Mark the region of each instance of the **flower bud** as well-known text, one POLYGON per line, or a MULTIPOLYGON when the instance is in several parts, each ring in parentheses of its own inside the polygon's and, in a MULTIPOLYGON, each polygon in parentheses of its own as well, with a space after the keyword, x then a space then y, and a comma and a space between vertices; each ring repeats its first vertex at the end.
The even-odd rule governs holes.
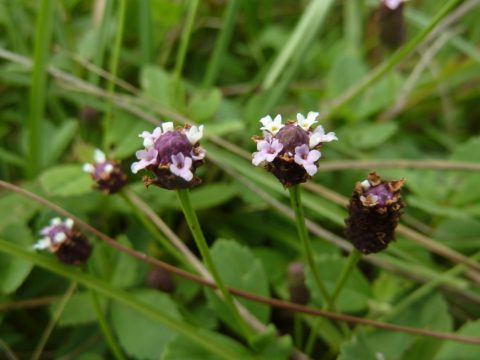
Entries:
POLYGON ((84 263, 90 255, 91 251, 91 247, 86 238, 79 230, 74 227, 74 223, 72 219, 67 219, 62 222, 60 218, 54 218, 51 221, 49 226, 45 227, 41 230, 41 233, 44 237, 37 242, 34 246, 34 250, 42 250, 46 249, 57 256, 58 259, 64 263, 71 265, 79 265, 84 263))
POLYGON ((171 293, 176 289, 176 284, 174 279, 170 272, 160 268, 154 268, 150 270, 147 276, 147 284, 151 287, 159 290, 166 293, 171 293))
POLYGON ((287 278, 290 297, 290 301, 294 303, 303 305, 307 304, 310 298, 310 293, 306 285, 305 268, 302 262, 291 262, 288 266, 287 278))
POLYGON ((317 163, 321 156, 320 149, 324 142, 329 142, 334 140, 338 140, 334 132, 326 134, 322 126, 317 126, 312 132, 311 127, 317 120, 318 113, 314 112, 309 112, 306 118, 301 114, 297 114, 297 121, 289 121, 285 124, 282 124, 282 119, 279 114, 273 119, 269 116, 264 117, 259 121, 264 125, 260 129, 264 131, 264 137, 256 137, 251 138, 256 142, 258 151, 253 153, 252 164, 256 166, 262 166, 274 174, 285 187, 289 187, 306 181, 312 177, 318 170, 317 163))
POLYGON ((153 185, 168 189, 180 189, 193 187, 202 181, 195 175, 196 168, 202 165, 206 151, 200 147, 199 142, 203 135, 203 125, 198 127, 187 125, 179 129, 173 129, 173 123, 164 123, 161 127, 157 127, 151 134, 145 131, 140 135, 144 140, 144 150, 137 151, 136 156, 139 161, 132 164, 131 169, 133 173, 137 173, 139 170, 146 169, 151 171, 155 174, 155 178, 144 176, 144 182, 146 186, 153 185))
POLYGON ((90 173, 92 178, 96 183, 96 187, 103 192, 107 194, 112 194, 117 192, 126 184, 127 178, 121 167, 119 162, 111 160, 107 160, 105 154, 101 151, 97 149, 95 152, 94 158, 95 162, 92 164, 88 163, 84 164, 83 169, 86 172, 90 173))
POLYGON ((356 248, 364 254, 376 253, 386 248, 391 241, 395 239, 395 230, 402 214, 401 210, 405 205, 400 196, 400 192, 405 180, 387 181, 382 180, 374 171, 368 175, 368 179, 357 183, 348 207, 349 212, 349 216, 346 220, 346 235, 356 248))
POLYGON ((380 39, 386 47, 393 50, 401 46, 405 38, 405 28, 403 10, 405 0, 381 0, 380 3, 378 13, 380 35, 380 39))

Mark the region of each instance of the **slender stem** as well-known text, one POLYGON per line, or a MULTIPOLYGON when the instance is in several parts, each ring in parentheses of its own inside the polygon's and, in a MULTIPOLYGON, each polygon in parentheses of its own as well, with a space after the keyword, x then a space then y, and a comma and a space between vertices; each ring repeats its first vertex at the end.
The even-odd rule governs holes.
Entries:
POLYGON ((142 64, 146 65, 152 62, 153 58, 153 43, 152 34, 153 32, 151 10, 152 12, 151 4, 151 0, 138 0, 139 25, 140 43, 140 47, 142 60, 142 64))
POLYGON ((314 259, 314 253, 310 241, 306 227, 303 209, 301 199, 300 189, 299 185, 295 185, 289 188, 291 204, 295 214, 295 217, 298 233, 304 249, 304 253, 317 286, 319 289, 325 302, 330 309, 332 305, 331 298, 322 280, 314 259))
POLYGON ((33 67, 29 97, 28 137, 28 165, 26 169, 30 178, 34 178, 38 173, 42 166, 42 145, 42 131, 44 120, 47 78, 48 56, 53 30, 54 15, 56 2, 52 0, 42 0, 40 2, 35 34, 33 63, 33 67))
POLYGON ((229 0, 219 35, 214 47, 213 53, 208 64, 205 76, 203 82, 203 87, 209 87, 213 85, 218 75, 222 65, 222 57, 226 50, 234 28, 237 10, 239 4, 239 0, 229 0))
POLYGON ((223 296, 225 301, 236 321, 240 327, 242 332, 246 339, 249 339, 250 330, 239 313, 234 303, 233 298, 229 292, 220 276, 211 256, 208 246, 200 226, 198 219, 191 203, 189 191, 188 189, 177 190, 178 198, 187 222, 199 250, 206 265, 223 296))
POLYGON ((94 290, 90 289, 90 293, 95 312, 97 316, 98 322, 104 336, 105 340, 111 351, 116 360, 124 360, 126 359, 122 352, 120 347, 113 334, 107 322, 102 309, 99 302, 98 295, 94 290))
POLYGON ((77 286, 76 282, 73 280, 62 298, 50 320, 50 321, 43 333, 41 338, 32 356, 32 360, 36 360, 40 359, 41 355, 46 344, 65 308, 75 291, 77 286))
MULTIPOLYGON (((100 303, 98 294, 94 289, 89 289, 89 291, 100 328, 102 332, 106 342, 116 360, 126 360, 118 343, 109 325, 108 324, 101 306, 100 303)), ((91 275, 96 276, 93 267, 89 265, 85 266, 85 271, 90 273, 91 275)))
POLYGON ((137 217, 141 222, 155 238, 164 248, 167 252, 173 256, 182 263, 188 266, 190 266, 185 257, 178 249, 173 246, 171 242, 167 240, 147 218, 145 215, 132 200, 127 189, 120 193, 122 197, 130 206, 132 210, 137 217))
POLYGON ((294 342, 296 347, 300 349, 302 348, 303 340, 303 330, 302 315, 300 314, 294 314, 294 319, 293 317, 294 325, 294 342))
POLYGON ((360 259, 361 259, 362 255, 358 250, 354 249, 350 252, 346 265, 343 269, 335 288, 331 297, 332 303, 334 304, 341 291, 346 283, 351 273, 360 259))
POLYGON ((191 0, 189 7, 186 21, 180 42, 179 48, 177 54, 173 76, 174 76, 175 95, 178 87, 185 60, 188 47, 198 6, 199 4, 199 0, 191 0))
MULTIPOLYGON (((110 59, 110 63, 109 70, 113 78, 115 78, 117 74, 120 54, 124 30, 127 1, 128 0, 120 0, 120 3, 118 13, 118 24, 116 36, 112 54, 110 59)), ((109 99, 107 103, 106 113, 105 113, 103 125, 104 134, 103 135, 103 145, 104 151, 108 153, 109 149, 109 137, 110 125, 112 118, 113 102, 112 98, 114 93, 115 87, 115 81, 109 81, 108 84, 107 91, 109 95, 109 99)))

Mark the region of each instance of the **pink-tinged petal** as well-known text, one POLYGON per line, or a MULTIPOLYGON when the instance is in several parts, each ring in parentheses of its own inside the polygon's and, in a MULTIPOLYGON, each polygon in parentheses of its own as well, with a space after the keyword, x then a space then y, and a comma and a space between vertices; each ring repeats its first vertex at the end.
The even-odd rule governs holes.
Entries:
POLYGON ((266 153, 262 152, 255 152, 253 153, 252 164, 255 166, 260 166, 258 165, 266 159, 266 153))
POLYGON ((193 160, 197 160, 196 161, 204 159, 206 155, 206 150, 200 147, 196 147, 198 148, 193 149, 191 153, 191 158, 192 156, 193 160))
POLYGON ((311 176, 315 175, 315 174, 318 170, 317 166, 314 164, 304 164, 303 166, 307 173, 311 176))
POLYGON ((283 144, 278 141, 278 139, 276 139, 271 143, 271 147, 273 148, 277 155, 283 148, 283 144))
POLYGON ((171 160, 173 165, 176 167, 180 168, 184 166, 184 162, 185 158, 183 154, 181 153, 177 153, 179 154, 173 155, 171 156, 171 160))
POLYGON ((185 157, 184 164, 184 168, 189 169, 191 168, 192 164, 192 159, 189 157, 185 157))
POLYGON ((309 147, 305 144, 298 146, 295 148, 295 155, 298 155, 304 158, 306 158, 308 155, 309 151, 309 147))
POLYGON ((314 163, 315 162, 319 159, 320 159, 321 155, 320 151, 315 150, 311 150, 308 155, 306 161, 310 163, 314 163))
POLYGON ((267 162, 271 162, 276 158, 277 154, 278 153, 268 153, 265 155, 265 159, 267 162))
POLYGON ((172 163, 170 166, 170 171, 175 175, 183 178, 184 180, 189 181, 193 179, 193 174, 190 170, 192 163, 192 159, 189 157, 185 157, 181 152, 176 155, 172 155, 172 163))
POLYGON ((296 153, 294 157, 294 161, 299 165, 303 166, 303 165, 305 161, 302 156, 296 153))
POLYGON ((132 173, 136 174, 139 170, 144 169, 146 166, 144 161, 143 160, 139 162, 135 162, 131 164, 131 169, 132 173))
POLYGON ((257 143, 257 150, 260 151, 268 151, 268 148, 269 150, 271 146, 269 142, 264 140, 262 140, 257 143))

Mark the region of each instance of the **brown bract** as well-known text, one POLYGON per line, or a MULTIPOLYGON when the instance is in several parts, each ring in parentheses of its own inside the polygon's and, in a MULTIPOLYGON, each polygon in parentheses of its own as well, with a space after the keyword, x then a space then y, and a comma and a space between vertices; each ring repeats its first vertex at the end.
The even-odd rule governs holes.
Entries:
POLYGON ((51 250, 57 257, 60 261, 66 264, 73 265, 79 265, 83 264, 87 260, 91 253, 92 248, 87 239, 77 228, 73 228, 69 234, 66 240, 51 250))

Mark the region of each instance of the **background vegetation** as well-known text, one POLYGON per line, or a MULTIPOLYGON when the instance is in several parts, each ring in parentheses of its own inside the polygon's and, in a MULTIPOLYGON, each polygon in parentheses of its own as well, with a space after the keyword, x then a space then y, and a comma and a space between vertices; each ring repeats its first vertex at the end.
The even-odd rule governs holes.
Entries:
MULTIPOLYGON (((480 241, 480 164, 479 109, 480 53, 479 0, 410 0, 405 6, 406 44, 396 52, 380 46, 375 12, 378 0, 276 0, 179 0, 33 1, 0 1, 0 178, 44 197, 116 240, 119 244, 193 272, 190 262, 181 260, 164 245, 177 235, 193 252, 197 251, 173 192, 156 188, 145 189, 139 177, 130 175, 127 191, 110 197, 92 189, 92 180, 81 169, 83 162, 91 162, 94 148, 103 148, 110 157, 121 160, 127 172, 142 141, 136 135, 162 121, 205 123, 207 162, 199 171, 204 183, 191 194, 215 262, 227 284, 253 293, 288 300, 287 268, 290 262, 303 259, 286 192, 271 175, 250 165, 251 135, 259 133, 259 117, 280 113, 292 119, 297 112, 320 111, 323 127, 338 134, 340 141, 325 145, 318 175, 304 190, 304 203, 319 268, 329 289, 333 290, 350 248, 343 235, 346 198, 371 169, 388 178, 408 178, 404 197, 408 205, 396 242, 381 254, 368 256, 353 273, 339 297, 336 310, 369 319, 444 332, 480 336, 480 265, 477 260, 480 241), (157 215, 166 223, 159 231, 157 215)), ((309 351, 315 359, 478 359, 480 347, 442 339, 316 318, 241 299, 241 303, 269 328, 258 333, 250 345, 245 343, 220 300, 209 289, 177 276, 170 276, 106 244, 99 234, 90 236, 95 248, 85 270, 62 266, 52 255, 31 252, 39 231, 57 212, 18 193, 1 190, 0 203, 0 358, 99 359, 103 358, 174 359, 246 358, 285 359, 309 351), (165 278, 176 285, 165 293, 165 278)), ((311 307, 322 308, 322 299, 307 273, 311 307)))

